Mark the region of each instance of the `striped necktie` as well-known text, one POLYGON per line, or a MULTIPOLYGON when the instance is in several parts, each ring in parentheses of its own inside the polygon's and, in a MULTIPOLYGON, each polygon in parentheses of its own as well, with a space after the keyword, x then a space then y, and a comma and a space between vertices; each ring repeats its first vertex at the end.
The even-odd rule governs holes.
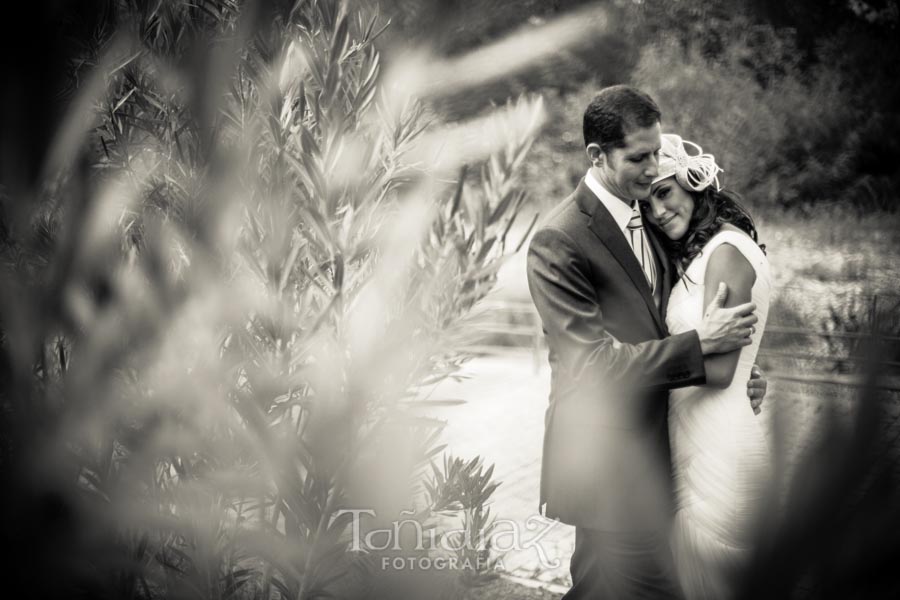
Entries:
POLYGON ((632 216, 626 228, 627 235, 626 236, 638 261, 642 268, 646 277, 652 293, 655 289, 655 267, 651 250, 645 236, 639 207, 636 201, 633 206, 632 216))

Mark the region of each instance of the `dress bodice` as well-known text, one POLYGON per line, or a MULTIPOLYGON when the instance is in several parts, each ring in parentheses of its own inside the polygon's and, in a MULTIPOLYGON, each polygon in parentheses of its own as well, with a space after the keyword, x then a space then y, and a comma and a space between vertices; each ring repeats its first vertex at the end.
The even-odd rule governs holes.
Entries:
POLYGON ((704 308, 705 277, 708 261, 714 250, 722 244, 731 244, 746 258, 756 273, 756 280, 753 286, 751 297, 757 308, 756 313, 759 320, 755 327, 751 345, 743 348, 732 384, 744 388, 757 354, 767 318, 769 299, 771 288, 771 276, 767 259, 764 253, 750 237, 743 233, 730 230, 717 232, 706 244, 699 255, 690 263, 682 276, 673 287, 670 295, 666 319, 669 332, 675 334, 695 329, 701 324, 704 308))

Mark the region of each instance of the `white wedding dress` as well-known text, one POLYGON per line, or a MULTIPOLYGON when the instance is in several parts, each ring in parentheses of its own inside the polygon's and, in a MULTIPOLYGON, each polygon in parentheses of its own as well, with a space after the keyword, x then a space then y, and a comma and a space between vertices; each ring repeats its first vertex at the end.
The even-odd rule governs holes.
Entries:
POLYGON ((749 557, 754 526, 771 472, 770 453, 760 417, 754 415, 748 399, 746 385, 758 351, 768 312, 771 278, 766 256, 748 235, 727 229, 713 236, 673 288, 668 305, 667 324, 671 335, 698 328, 704 309, 704 278, 709 257, 720 244, 727 243, 739 250, 755 270, 757 276, 751 292, 759 320, 751 344, 742 349, 732 384, 726 390, 697 386, 673 390, 670 395, 669 422, 676 504, 672 536, 672 548, 677 575, 685 595, 690 600, 701 598, 725 599, 733 595, 731 573, 740 568, 749 557))

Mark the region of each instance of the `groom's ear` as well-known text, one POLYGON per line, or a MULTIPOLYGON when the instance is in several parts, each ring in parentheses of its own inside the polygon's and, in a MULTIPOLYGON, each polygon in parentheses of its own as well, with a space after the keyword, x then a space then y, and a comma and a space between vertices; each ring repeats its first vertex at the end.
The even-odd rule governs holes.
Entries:
POLYGON ((603 153, 598 143, 589 143, 586 148, 586 153, 592 166, 598 167, 602 165, 603 157, 603 153))

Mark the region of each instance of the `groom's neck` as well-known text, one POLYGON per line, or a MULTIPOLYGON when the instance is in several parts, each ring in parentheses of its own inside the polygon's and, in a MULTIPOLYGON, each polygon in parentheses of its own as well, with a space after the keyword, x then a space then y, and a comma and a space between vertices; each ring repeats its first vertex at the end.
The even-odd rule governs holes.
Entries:
POLYGON ((590 171, 595 180, 608 192, 614 197, 630 207, 633 203, 633 198, 623 198, 613 185, 612 186, 603 170, 596 166, 590 167, 590 171))

